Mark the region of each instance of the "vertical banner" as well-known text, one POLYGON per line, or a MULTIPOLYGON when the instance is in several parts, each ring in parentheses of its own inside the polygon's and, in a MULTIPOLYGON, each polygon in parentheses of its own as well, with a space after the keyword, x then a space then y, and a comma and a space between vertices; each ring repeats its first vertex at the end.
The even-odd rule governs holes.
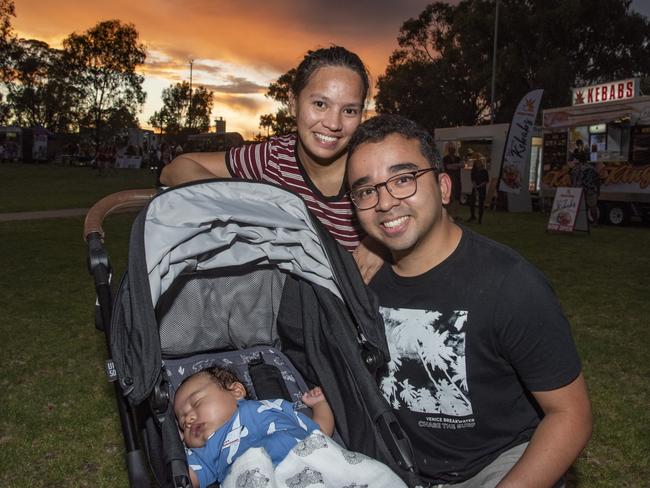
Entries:
POLYGON ((530 92, 524 96, 518 105, 509 128, 501 164, 499 191, 520 194, 521 185, 528 185, 528 175, 524 174, 527 161, 529 157, 533 130, 543 91, 541 88, 530 92))

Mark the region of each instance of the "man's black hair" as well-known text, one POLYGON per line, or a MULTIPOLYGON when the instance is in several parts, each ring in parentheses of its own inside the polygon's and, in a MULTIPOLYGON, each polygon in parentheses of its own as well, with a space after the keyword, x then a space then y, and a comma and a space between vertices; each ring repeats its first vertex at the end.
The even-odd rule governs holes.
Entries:
POLYGON ((383 114, 371 118, 361 124, 354 133, 348 147, 348 154, 347 158, 348 162, 353 154, 360 145, 366 143, 375 143, 383 141, 385 138, 393 134, 397 134, 407 139, 416 139, 419 143, 420 151, 432 167, 441 172, 443 171, 439 156, 435 146, 433 138, 429 132, 411 120, 399 115, 383 114))

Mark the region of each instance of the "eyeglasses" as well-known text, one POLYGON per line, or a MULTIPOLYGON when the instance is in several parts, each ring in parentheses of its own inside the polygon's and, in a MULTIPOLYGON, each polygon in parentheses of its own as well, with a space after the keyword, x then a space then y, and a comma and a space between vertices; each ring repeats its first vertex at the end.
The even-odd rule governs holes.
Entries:
POLYGON ((379 188, 384 186, 390 195, 397 199, 404 199, 414 195, 417 191, 417 178, 426 173, 437 170, 434 167, 425 169, 401 173, 390 178, 384 182, 373 185, 361 186, 350 191, 349 195, 354 205, 360 210, 365 210, 375 207, 379 201, 379 188))

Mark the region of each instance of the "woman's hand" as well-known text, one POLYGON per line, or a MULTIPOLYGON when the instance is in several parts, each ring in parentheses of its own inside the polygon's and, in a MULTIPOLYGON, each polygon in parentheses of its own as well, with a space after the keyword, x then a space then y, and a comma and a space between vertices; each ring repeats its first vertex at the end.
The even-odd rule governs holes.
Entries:
POLYGON ((359 245, 353 252, 353 256, 355 260, 363 279, 364 283, 368 284, 381 267, 388 256, 385 248, 384 248, 370 237, 366 236, 359 245))

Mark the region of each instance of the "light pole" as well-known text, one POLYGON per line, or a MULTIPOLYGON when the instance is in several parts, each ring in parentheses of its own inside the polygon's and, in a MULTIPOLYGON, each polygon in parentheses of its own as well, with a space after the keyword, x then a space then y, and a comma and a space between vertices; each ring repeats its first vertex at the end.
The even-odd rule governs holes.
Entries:
POLYGON ((495 14, 493 46, 492 67, 491 91, 490 116, 491 124, 494 124, 495 120, 495 89, 496 67, 497 45, 498 29, 499 7, 499 0, 496 0, 495 14))
POLYGON ((192 76, 193 64, 193 60, 189 60, 190 68, 189 90, 189 98, 188 119, 188 123, 190 130, 192 127, 192 76))

